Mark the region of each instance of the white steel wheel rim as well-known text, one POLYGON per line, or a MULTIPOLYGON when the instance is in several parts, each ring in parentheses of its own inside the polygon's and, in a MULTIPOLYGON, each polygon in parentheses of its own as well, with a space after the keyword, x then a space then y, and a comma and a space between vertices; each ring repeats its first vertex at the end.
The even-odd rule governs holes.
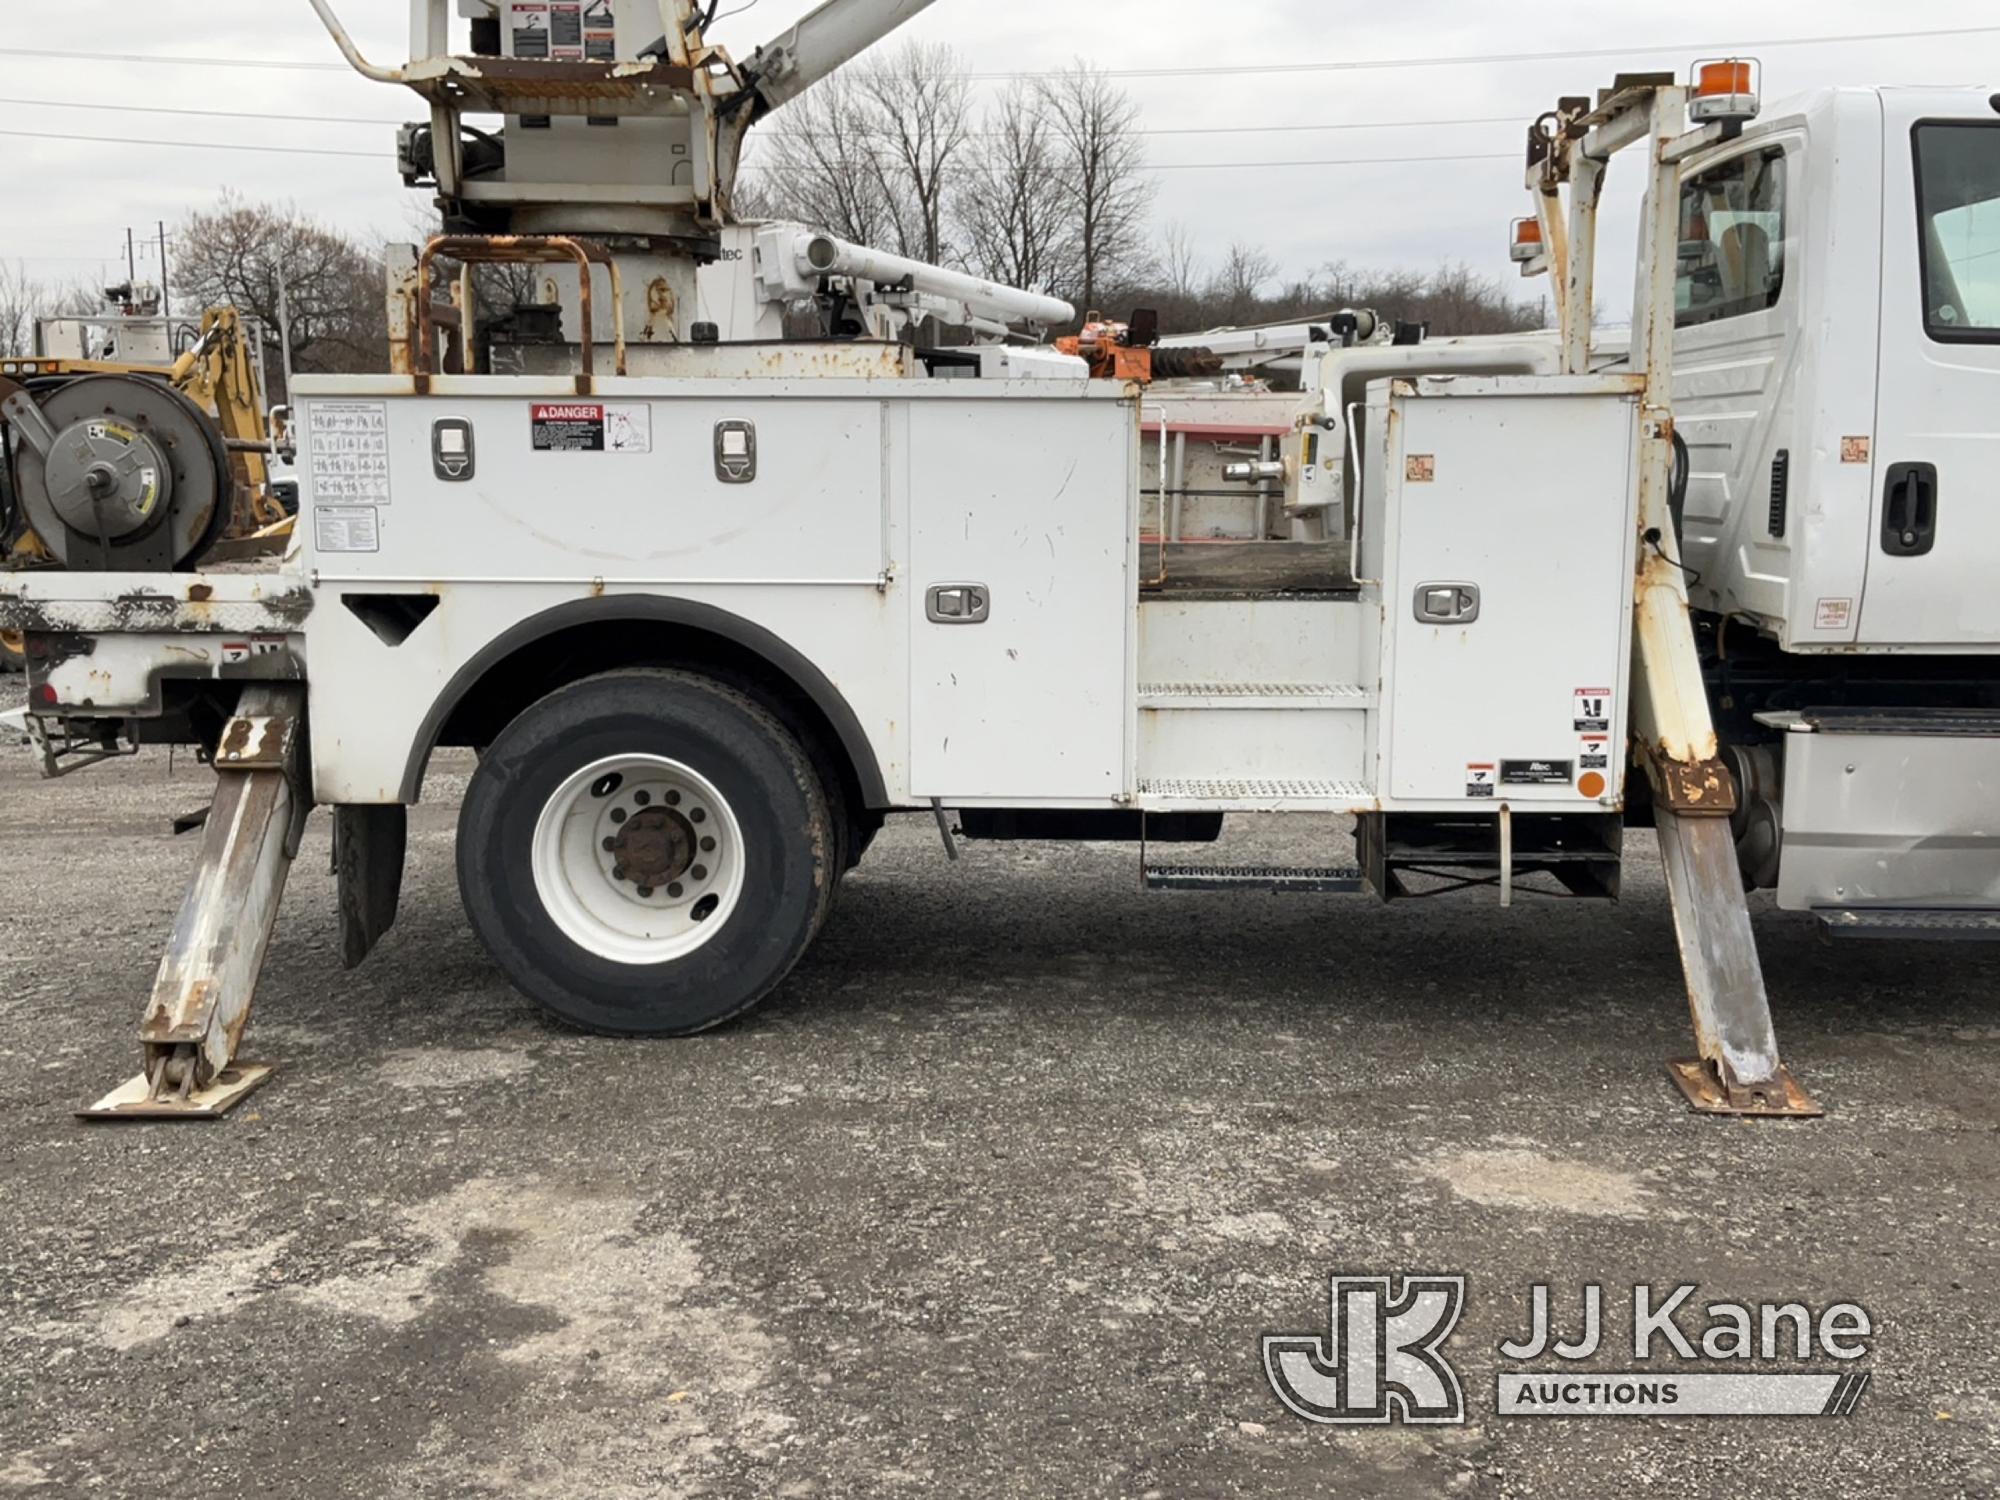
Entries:
POLYGON ((539 817, 532 844, 532 875, 542 906, 565 936, 593 955, 622 964, 651 965, 679 959, 701 947, 725 927, 740 902, 745 880, 744 842, 735 812, 712 782, 681 762, 655 755, 635 754, 603 758, 573 773, 548 799, 539 817))

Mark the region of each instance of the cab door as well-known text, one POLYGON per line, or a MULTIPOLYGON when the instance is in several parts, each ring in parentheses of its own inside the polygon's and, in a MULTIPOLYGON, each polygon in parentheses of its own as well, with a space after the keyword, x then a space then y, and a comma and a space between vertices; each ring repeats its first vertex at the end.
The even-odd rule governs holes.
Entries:
POLYGON ((1936 110, 1937 95, 1885 93, 1884 235, 1874 510, 1858 637, 1866 645, 1950 648, 2000 643, 2000 117, 1936 110))

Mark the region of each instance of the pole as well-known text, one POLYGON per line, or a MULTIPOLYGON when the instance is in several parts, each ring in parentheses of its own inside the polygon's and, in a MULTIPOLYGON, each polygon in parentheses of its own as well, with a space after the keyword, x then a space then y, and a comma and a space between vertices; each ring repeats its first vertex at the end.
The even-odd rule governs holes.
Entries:
POLYGON ((136 279, 136 261, 133 229, 129 225, 127 230, 128 272, 128 292, 132 297, 136 298, 136 288, 132 286, 136 279))
POLYGON ((290 383, 293 372, 293 365, 287 281, 281 268, 277 272, 278 290, 277 308, 284 380, 287 402, 290 402, 290 383))
POLYGON ((160 268, 161 316, 170 316, 170 300, 168 294, 168 273, 167 238, 163 221, 158 221, 160 268))

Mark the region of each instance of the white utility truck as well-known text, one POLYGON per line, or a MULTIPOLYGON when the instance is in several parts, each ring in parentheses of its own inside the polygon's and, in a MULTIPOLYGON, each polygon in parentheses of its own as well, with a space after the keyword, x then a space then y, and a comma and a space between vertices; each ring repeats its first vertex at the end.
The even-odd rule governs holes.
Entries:
MULTIPOLYGON (((1734 778, 1721 758, 1675 520, 1672 390, 1682 167, 1740 142, 1754 99, 1636 77, 1537 126, 1531 169, 1565 285, 1565 334, 1504 349, 1359 349, 1300 404, 1288 482, 1343 492, 1324 537, 1251 546, 1233 567, 1161 539, 1140 469, 1147 392, 1021 338, 1070 308, 792 227, 736 224, 728 200, 743 131, 922 7, 911 0, 833 0, 742 63, 709 44, 693 0, 463 1, 473 46, 455 54, 445 0, 412 0, 412 60, 377 68, 312 0, 354 66, 424 97, 430 121, 405 133, 405 170, 436 188, 448 233, 405 260, 391 290, 392 373, 296 380, 303 518, 296 554, 267 568, 44 570, 0 579, 0 626, 28 634, 31 726, 54 773, 152 741, 197 744, 218 773, 201 855, 140 1027, 145 1072, 96 1107, 104 1115, 219 1113, 263 1078, 234 1061, 290 859, 312 805, 333 809, 344 957, 358 964, 396 914, 405 817, 439 745, 480 750, 458 832, 461 887, 470 921, 508 978, 559 1018, 606 1032, 678 1036, 720 1023, 765 997, 800 958, 886 812, 929 810, 970 837, 1132 839, 1152 888, 1412 892, 1431 874, 1615 897, 1627 815, 1649 806, 1661 838, 1700 1056, 1672 1068, 1694 1106, 1722 1113, 1816 1113, 1779 1061, 1737 863, 1734 778), (1605 162, 1634 147, 1648 179, 1631 348, 1613 370, 1592 349, 1594 213, 1605 162), (1154 845, 1210 840, 1229 812, 1352 814, 1360 868, 1252 869, 1153 862, 1154 845), (467 294, 437 303, 438 267, 504 260, 551 266, 545 299, 480 329, 467 294), (782 340, 774 331, 804 301, 821 313, 826 339, 782 340), (972 328, 971 347, 920 348, 927 318, 972 328), (463 126, 478 111, 506 116, 504 134, 463 126)), ((170 521, 184 475, 144 422, 57 392, 0 384, 21 485, 44 495, 91 558, 170 521)), ((1822 422, 1799 406, 1797 516, 1808 537, 1828 499, 1805 500, 1822 422)), ((1950 177, 1954 206, 1981 201, 1976 163, 1950 177)), ((1883 819, 1916 803, 1883 784, 1883 819)))

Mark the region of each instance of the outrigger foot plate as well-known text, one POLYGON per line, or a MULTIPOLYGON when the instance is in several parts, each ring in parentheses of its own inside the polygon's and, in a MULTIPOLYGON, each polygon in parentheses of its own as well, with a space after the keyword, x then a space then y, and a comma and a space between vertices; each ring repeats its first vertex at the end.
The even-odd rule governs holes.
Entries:
POLYGON ((76 1117, 83 1120, 180 1119, 215 1119, 227 1114, 272 1077, 276 1066, 268 1064, 232 1062, 207 1087, 191 1089, 185 1096, 169 1089, 156 1096, 152 1082, 142 1072, 86 1108, 76 1111, 76 1117))
POLYGON ((1713 1065, 1700 1058, 1670 1060, 1666 1065, 1670 1077, 1696 1112, 1756 1117, 1819 1118, 1826 1112, 1797 1082, 1782 1065, 1771 1080, 1751 1087, 1727 1083, 1719 1077, 1713 1065))

